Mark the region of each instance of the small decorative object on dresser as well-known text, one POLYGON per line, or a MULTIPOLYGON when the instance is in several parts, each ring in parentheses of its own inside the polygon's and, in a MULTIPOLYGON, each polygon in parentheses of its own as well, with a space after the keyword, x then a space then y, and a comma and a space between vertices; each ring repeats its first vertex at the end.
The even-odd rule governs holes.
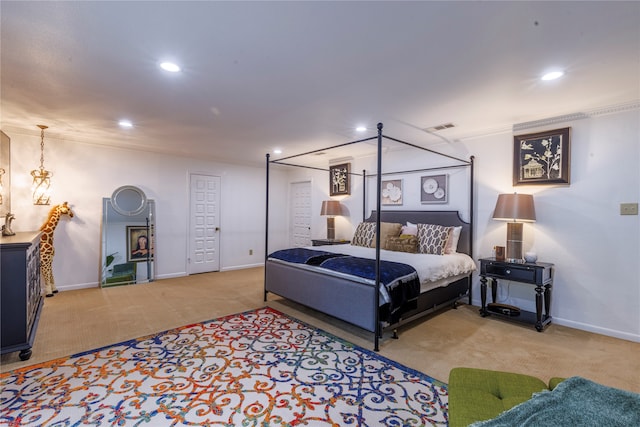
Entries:
POLYGON ((5 223, 2 227, 2 236, 12 236, 16 233, 12 231, 11 224, 14 219, 15 219, 15 215, 9 212, 7 212, 5 216, 5 223))
POLYGON ((524 258, 527 263, 535 263, 537 260, 537 255, 535 252, 529 251, 524 254, 524 258))

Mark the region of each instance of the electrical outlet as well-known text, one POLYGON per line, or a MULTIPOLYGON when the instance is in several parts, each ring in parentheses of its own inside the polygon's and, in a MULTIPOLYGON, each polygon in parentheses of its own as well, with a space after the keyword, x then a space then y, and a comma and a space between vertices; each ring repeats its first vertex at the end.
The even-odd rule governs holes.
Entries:
POLYGON ((621 203, 620 206, 620 215, 638 215, 638 203, 621 203))
POLYGON ((253 249, 250 249, 249 251, 249 255, 253 255, 253 249))

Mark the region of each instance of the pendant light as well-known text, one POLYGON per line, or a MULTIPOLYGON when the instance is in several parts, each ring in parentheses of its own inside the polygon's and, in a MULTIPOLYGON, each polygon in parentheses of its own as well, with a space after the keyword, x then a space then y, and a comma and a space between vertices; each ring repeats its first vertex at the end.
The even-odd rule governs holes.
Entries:
POLYGON ((33 205, 50 205, 50 180, 52 173, 44 169, 44 130, 48 128, 48 126, 42 125, 37 125, 41 130, 41 149, 40 166, 39 170, 32 170, 31 173, 33 180, 32 186, 33 190, 33 205))

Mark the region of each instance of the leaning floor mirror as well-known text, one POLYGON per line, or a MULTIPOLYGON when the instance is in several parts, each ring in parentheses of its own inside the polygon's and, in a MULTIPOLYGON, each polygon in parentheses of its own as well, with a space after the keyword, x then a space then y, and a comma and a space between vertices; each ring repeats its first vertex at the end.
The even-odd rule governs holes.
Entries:
POLYGON ((100 280, 101 287, 115 286, 150 282, 154 280, 156 272, 155 252, 156 248, 155 229, 155 201, 147 198, 145 194, 140 188, 133 186, 122 186, 115 190, 110 198, 103 198, 103 205, 100 280))

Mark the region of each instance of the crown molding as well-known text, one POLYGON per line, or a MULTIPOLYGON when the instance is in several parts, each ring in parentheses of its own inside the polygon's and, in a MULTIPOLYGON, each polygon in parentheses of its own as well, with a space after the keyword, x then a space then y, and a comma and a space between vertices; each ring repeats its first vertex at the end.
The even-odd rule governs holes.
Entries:
POLYGON ((594 117, 636 110, 640 110, 640 100, 635 100, 630 102, 608 106, 594 108, 594 109, 557 116, 538 120, 514 124, 512 128, 514 132, 522 131, 522 130, 553 125, 560 123, 576 121, 594 117))

